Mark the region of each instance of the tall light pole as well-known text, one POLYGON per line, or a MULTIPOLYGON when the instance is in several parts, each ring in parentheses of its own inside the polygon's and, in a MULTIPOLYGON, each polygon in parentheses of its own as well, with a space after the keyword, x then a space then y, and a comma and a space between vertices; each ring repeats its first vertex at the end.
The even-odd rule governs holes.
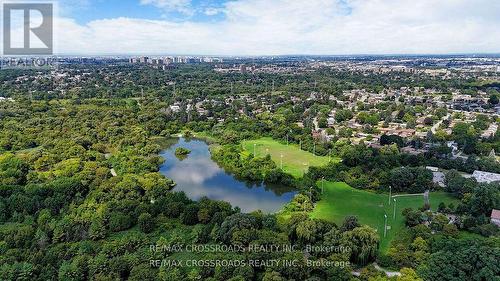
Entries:
POLYGON ((388 201, 389 199, 389 206, 391 204, 391 200, 392 186, 389 186, 390 192, 389 191, 389 196, 388 201))
POLYGON ((282 171, 283 169, 283 155, 282 153, 280 159, 281 157, 280 161, 281 159, 280 166, 282 171))
POLYGON ((287 147, 289 144, 289 136, 287 132, 286 138, 287 142, 287 147))
POLYGON ((396 215, 396 199, 393 199, 394 203, 393 220, 394 219, 395 221, 396 215))
POLYGON ((329 162, 331 162, 331 149, 330 147, 328 155, 329 157, 329 162))
POLYGON ((388 215, 384 214, 384 238, 386 237, 387 227, 387 216, 388 215))
POLYGON ((256 157, 256 145, 254 142, 254 157, 256 157))

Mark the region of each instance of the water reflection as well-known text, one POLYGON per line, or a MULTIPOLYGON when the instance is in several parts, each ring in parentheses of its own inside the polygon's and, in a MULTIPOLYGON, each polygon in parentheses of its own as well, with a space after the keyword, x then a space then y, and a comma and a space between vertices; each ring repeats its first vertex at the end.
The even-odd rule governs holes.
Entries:
POLYGON ((177 142, 161 153, 161 156, 166 159, 165 163, 160 167, 160 172, 177 183, 175 191, 184 191, 189 198, 197 200, 204 196, 216 200, 223 200, 229 202, 234 206, 240 207, 243 212, 250 212, 256 210, 261 210, 265 212, 275 212, 292 199, 295 193, 294 191, 286 187, 280 186, 271 186, 261 185, 240 181, 220 168, 210 157, 209 147, 206 143, 200 140, 187 140, 180 138, 177 142), (180 160, 175 156, 175 149, 179 147, 183 147, 192 151, 187 158, 180 160))

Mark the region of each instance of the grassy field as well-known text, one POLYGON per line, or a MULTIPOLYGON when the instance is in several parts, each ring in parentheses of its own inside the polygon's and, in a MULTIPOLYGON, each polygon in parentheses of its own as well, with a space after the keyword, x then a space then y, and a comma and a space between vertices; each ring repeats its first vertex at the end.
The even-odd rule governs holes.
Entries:
POLYGON ((194 138, 201 139, 209 143, 209 144, 216 143, 217 141, 217 139, 208 132, 207 132, 201 131, 203 132, 192 132, 194 138))
MULTIPOLYGON (((344 183, 337 183, 325 182, 322 200, 318 202, 314 210, 311 215, 314 218, 319 218, 334 222, 340 225, 346 216, 351 215, 357 216, 361 224, 366 224, 376 229, 381 237, 381 251, 385 252, 388 248, 390 242, 404 226, 404 219, 401 213, 404 208, 411 208, 416 209, 421 207, 424 203, 423 196, 400 197, 396 199, 396 219, 393 220, 394 204, 389 205, 388 194, 381 194, 355 189, 344 183), (384 214, 387 214, 387 225, 391 227, 387 231, 387 236, 383 238, 384 220, 384 214)), ((440 202, 444 202, 447 205, 452 202, 457 206, 458 200, 443 192, 433 192, 430 195, 431 210, 436 210, 440 202)))
MULTIPOLYGON (((255 145, 255 152, 257 156, 263 156, 270 154, 273 160, 280 168, 281 162, 281 155, 283 155, 283 170, 297 178, 302 176, 309 166, 322 166, 327 164, 329 160, 329 156, 316 156, 309 152, 300 149, 298 145, 292 144, 288 145, 288 146, 270 138, 261 138, 261 139, 245 141, 242 143, 244 148, 248 154, 254 153, 254 143, 255 145)), ((339 161, 341 160, 332 156, 331 161, 339 161)))

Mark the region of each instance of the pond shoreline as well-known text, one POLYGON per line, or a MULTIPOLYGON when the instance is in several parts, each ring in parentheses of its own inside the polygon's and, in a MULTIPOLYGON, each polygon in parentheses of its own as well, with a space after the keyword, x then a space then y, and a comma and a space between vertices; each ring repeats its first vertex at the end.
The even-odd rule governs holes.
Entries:
POLYGON ((283 206, 290 202, 297 191, 284 186, 247 182, 243 181, 234 175, 227 171, 211 158, 211 150, 213 147, 213 141, 210 145, 204 139, 195 137, 187 139, 182 137, 173 138, 174 143, 163 149, 159 155, 166 160, 160 167, 159 172, 165 176, 175 181, 177 184, 173 191, 184 191, 188 197, 194 200, 198 200, 203 197, 207 197, 214 200, 221 200, 231 203, 234 207, 238 207, 244 212, 249 212, 260 210, 267 213, 272 213, 279 212, 283 206), (175 157, 175 150, 180 147, 188 149, 192 152, 186 158, 182 159, 175 157))

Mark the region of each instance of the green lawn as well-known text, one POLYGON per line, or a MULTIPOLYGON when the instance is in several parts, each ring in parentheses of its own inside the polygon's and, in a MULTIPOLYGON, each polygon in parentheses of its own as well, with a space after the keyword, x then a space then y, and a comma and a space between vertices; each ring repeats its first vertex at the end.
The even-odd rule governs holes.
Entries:
MULTIPOLYGON (((259 138, 261 139, 245 141, 242 144, 248 155, 254 153, 254 143, 255 145, 255 152, 257 156, 264 156, 270 154, 272 158, 279 168, 281 165, 281 155, 283 155, 283 170, 297 178, 302 176, 309 166, 322 166, 327 164, 329 160, 329 156, 316 156, 309 152, 300 149, 298 145, 292 144, 288 145, 288 146, 270 138, 259 138)), ((341 160, 332 156, 331 161, 339 161, 341 160)))
MULTIPOLYGON (((319 218, 334 222, 340 225, 346 216, 351 215, 357 216, 361 224, 366 224, 376 229, 380 235, 381 239, 380 251, 384 252, 388 249, 389 243, 404 226, 404 219, 401 213, 404 208, 411 208, 416 209, 421 207, 424 203, 423 196, 402 197, 396 198, 396 220, 393 219, 394 205, 389 206, 388 193, 381 194, 355 189, 344 183, 338 183, 324 182, 324 193, 321 201, 320 199, 311 215, 314 218, 319 218), (387 225, 391 227, 387 231, 387 236, 383 238, 384 220, 384 214, 387 214, 387 225)), ((440 202, 444 202, 447 205, 452 202, 457 206, 458 200, 443 192, 433 192, 430 195, 431 210, 436 210, 440 202)), ((319 183, 320 188, 322 183, 319 183)))
POLYGON ((211 134, 208 132, 203 131, 199 132, 191 132, 193 133, 193 137, 198 138, 196 139, 201 139, 211 144, 212 143, 216 143, 217 141, 217 139, 211 134))

